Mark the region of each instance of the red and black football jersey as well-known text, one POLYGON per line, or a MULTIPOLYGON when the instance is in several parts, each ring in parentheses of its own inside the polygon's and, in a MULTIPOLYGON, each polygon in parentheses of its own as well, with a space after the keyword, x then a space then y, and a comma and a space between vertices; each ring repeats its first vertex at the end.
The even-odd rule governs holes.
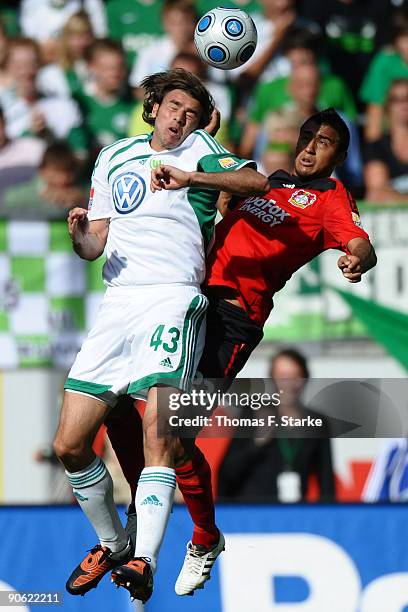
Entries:
POLYGON ((307 183, 281 170, 269 176, 271 188, 267 195, 250 197, 240 201, 231 213, 217 225, 214 244, 207 262, 207 285, 212 286, 225 286, 236 290, 238 299, 251 318, 260 325, 264 323, 273 306, 273 295, 282 288, 294 272, 325 250, 333 248, 347 252, 347 245, 352 238, 360 237, 369 240, 367 233, 362 229, 356 204, 341 182, 332 178, 316 179, 307 183))

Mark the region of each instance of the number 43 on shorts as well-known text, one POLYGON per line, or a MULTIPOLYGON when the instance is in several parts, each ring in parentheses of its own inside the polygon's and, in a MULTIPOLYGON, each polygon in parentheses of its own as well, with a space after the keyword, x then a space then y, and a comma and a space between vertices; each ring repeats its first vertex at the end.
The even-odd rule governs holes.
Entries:
POLYGON ((180 330, 175 327, 171 327, 165 332, 165 324, 160 324, 155 330, 152 335, 150 341, 150 347, 154 347, 155 352, 161 345, 165 351, 169 353, 174 353, 177 351, 179 338, 180 338, 180 330), (162 338, 164 332, 165 338, 169 341, 163 342, 162 338))

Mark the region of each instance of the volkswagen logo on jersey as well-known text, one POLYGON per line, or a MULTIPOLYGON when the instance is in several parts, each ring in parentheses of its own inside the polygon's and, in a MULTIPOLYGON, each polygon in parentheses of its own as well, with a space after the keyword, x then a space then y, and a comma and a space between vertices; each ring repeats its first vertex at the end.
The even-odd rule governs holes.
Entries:
POLYGON ((141 204, 146 192, 146 185, 144 179, 138 174, 134 172, 126 172, 116 177, 112 186, 112 193, 114 205, 118 213, 123 214, 129 213, 136 209, 141 204))

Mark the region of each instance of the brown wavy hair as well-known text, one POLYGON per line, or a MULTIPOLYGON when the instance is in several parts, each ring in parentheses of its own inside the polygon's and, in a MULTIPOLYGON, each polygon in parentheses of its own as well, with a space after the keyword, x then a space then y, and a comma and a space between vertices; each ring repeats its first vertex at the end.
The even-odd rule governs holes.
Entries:
POLYGON ((193 74, 181 68, 177 68, 164 72, 156 73, 147 77, 141 82, 141 86, 145 90, 145 94, 143 104, 143 120, 150 125, 154 127, 155 121, 151 114, 154 104, 161 104, 166 94, 171 91, 178 89, 184 91, 200 103, 202 111, 198 128, 201 129, 208 125, 214 108, 214 101, 211 95, 201 81, 193 74))

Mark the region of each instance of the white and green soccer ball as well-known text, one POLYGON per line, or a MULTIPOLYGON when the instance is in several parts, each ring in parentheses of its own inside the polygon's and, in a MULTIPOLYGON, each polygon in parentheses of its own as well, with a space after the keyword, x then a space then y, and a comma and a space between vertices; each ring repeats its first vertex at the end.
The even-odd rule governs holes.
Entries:
POLYGON ((257 40, 257 33, 255 25, 250 16, 243 10, 232 8, 223 8, 219 7, 208 11, 198 22, 195 29, 194 40, 199 55, 208 64, 223 70, 228 70, 236 68, 248 61, 255 51, 257 40))

